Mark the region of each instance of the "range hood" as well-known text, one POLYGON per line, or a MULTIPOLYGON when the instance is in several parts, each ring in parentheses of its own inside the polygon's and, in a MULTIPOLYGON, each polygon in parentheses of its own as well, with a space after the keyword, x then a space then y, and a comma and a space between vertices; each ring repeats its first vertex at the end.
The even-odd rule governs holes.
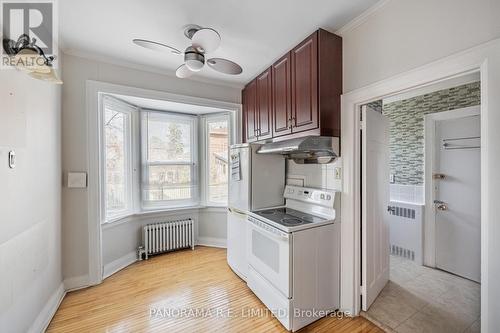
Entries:
POLYGON ((297 163, 302 164, 320 164, 332 162, 339 156, 339 138, 322 136, 306 136, 304 137, 296 138, 277 142, 267 143, 263 145, 258 149, 257 153, 262 154, 279 154, 283 155, 287 158, 292 159, 297 163))

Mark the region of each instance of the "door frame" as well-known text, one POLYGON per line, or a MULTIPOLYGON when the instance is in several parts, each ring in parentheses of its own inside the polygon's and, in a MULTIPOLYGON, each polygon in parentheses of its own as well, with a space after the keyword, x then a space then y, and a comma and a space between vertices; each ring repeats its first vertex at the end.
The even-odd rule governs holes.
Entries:
POLYGON ((434 203, 436 193, 433 189, 433 178, 432 176, 437 152, 435 148, 435 135, 436 123, 439 121, 457 119, 472 116, 480 115, 481 110, 480 106, 469 107, 424 115, 424 177, 425 199, 425 212, 423 236, 423 257, 424 265, 431 267, 436 267, 436 231, 435 208, 434 203))
MULTIPOLYGON (((341 268, 341 300, 340 309, 353 315, 360 315, 360 283, 361 279, 360 252, 360 187, 360 120, 359 107, 364 104, 403 92, 474 72, 480 72, 481 90, 481 144, 483 148, 481 158, 481 261, 481 326, 487 331, 490 319, 489 309, 490 305, 488 263, 489 252, 494 252, 496 245, 488 243, 488 233, 493 221, 489 214, 494 206, 493 199, 488 194, 491 190, 488 184, 490 180, 490 165, 499 159, 487 149, 490 143, 494 148, 496 135, 488 132, 488 119, 495 117, 489 113, 489 103, 493 107, 500 103, 493 93, 500 83, 496 70, 499 65, 498 56, 500 52, 500 38, 483 44, 420 67, 342 95, 341 117, 342 121, 341 132, 343 171, 344 176, 341 200, 341 249, 342 253, 341 268)), ((495 274, 494 268, 491 273, 495 274)))

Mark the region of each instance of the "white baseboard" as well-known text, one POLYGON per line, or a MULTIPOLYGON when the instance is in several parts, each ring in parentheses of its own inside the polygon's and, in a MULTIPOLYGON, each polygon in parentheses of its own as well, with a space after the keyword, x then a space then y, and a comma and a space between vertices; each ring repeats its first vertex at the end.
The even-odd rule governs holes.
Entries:
POLYGON ((88 275, 82 275, 84 276, 79 276, 68 278, 64 280, 64 287, 66 291, 71 291, 84 288, 90 286, 89 277, 88 275))
POLYGON ((205 237, 198 237, 196 244, 197 245, 198 245, 221 248, 226 248, 227 246, 227 241, 225 238, 205 237))
POLYGON ((62 282, 47 302, 33 323, 28 331, 30 333, 41 333, 45 331, 50 323, 64 297, 66 293, 64 283, 62 282))
POLYGON ((105 279, 110 276, 124 268, 137 261, 138 260, 137 255, 138 254, 134 251, 105 265, 104 268, 103 279, 105 279))

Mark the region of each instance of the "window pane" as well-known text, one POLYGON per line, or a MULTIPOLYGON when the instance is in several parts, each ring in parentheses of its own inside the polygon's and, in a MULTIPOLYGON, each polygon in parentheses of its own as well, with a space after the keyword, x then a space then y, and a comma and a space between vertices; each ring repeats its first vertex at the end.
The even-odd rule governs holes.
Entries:
POLYGON ((145 122, 143 128, 144 132, 143 145, 142 149, 145 153, 143 157, 143 173, 142 196, 144 207, 166 208, 194 204, 198 196, 195 188, 196 172, 195 158, 196 146, 194 146, 196 117, 157 112, 147 112, 142 115, 145 122))
POLYGON ((155 161, 191 161, 191 150, 190 143, 192 135, 191 130, 191 121, 179 120, 174 118, 171 120, 163 115, 158 115, 154 113, 150 113, 148 119, 148 161, 152 162, 155 161))
POLYGON ((192 185, 191 182, 191 171, 192 167, 188 165, 157 165, 153 166, 149 166, 149 170, 148 185, 144 188, 146 200, 155 201, 182 200, 191 198, 192 185))
POLYGON ((228 147, 229 143, 228 130, 228 120, 221 120, 219 121, 209 121, 208 124, 208 174, 208 201, 211 202, 223 204, 227 204, 228 188, 228 147))
POLYGON ((105 113, 104 131, 105 133, 105 160, 106 172, 105 176, 106 182, 106 217, 114 215, 119 211, 126 209, 126 161, 125 144, 126 118, 125 114, 106 108, 105 113))

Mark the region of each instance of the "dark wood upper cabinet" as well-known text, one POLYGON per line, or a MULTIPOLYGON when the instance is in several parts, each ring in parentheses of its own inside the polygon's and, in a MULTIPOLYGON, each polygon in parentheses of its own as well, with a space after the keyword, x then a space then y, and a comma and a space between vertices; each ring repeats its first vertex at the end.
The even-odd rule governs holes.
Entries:
POLYGON ((258 140, 262 140, 272 138, 272 80, 271 67, 257 77, 256 82, 257 108, 257 115, 258 121, 257 132, 258 140))
POLYGON ((257 108, 256 81, 254 80, 248 84, 243 91, 242 98, 243 102, 244 126, 244 136, 245 142, 251 142, 257 140, 257 108))
POLYGON ((298 132, 319 128, 318 105, 318 71, 317 67, 318 55, 318 38, 316 32, 291 51, 292 69, 292 132, 298 132))
POLYGON ((273 102, 272 106, 273 120, 273 124, 272 128, 274 137, 290 134, 292 130, 291 127, 291 96, 292 92, 291 87, 291 53, 289 52, 284 56, 272 65, 272 84, 273 102))
POLYGON ((243 108, 246 134, 244 138, 248 142, 269 139, 276 141, 307 135, 340 136, 340 99, 342 92, 342 38, 322 29, 319 29, 278 60, 268 69, 247 85, 243 91, 243 108))

